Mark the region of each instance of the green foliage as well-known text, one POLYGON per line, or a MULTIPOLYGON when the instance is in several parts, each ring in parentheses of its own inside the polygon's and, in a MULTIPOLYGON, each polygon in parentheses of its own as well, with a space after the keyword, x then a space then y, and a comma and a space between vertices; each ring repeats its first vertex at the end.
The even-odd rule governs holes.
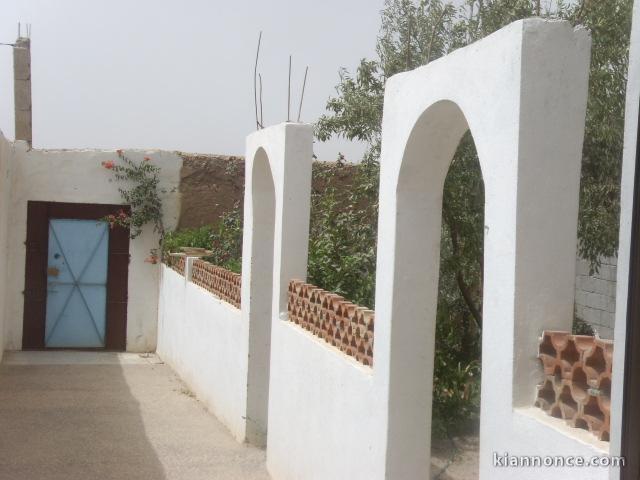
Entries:
POLYGON ((163 251, 166 253, 179 253, 181 247, 190 247, 211 249, 212 243, 212 238, 214 230, 214 225, 204 225, 204 226, 193 228, 177 230, 166 234, 163 244, 163 251))
MULTIPOLYGON (((382 15, 382 26, 377 43, 377 59, 362 59, 354 77, 342 69, 336 96, 328 100, 327 113, 316 123, 316 137, 323 141, 335 136, 364 141, 370 146, 364 158, 368 164, 375 164, 379 157, 384 84, 391 75, 423 65, 458 48, 480 39, 513 21, 535 15, 569 20, 576 25, 584 25, 592 31, 592 59, 581 187, 579 229, 580 253, 597 268, 600 255, 610 256, 616 253, 619 200, 619 183, 624 117, 623 113, 632 0, 560 2, 546 9, 536 0, 467 0, 461 8, 448 1, 436 0, 387 0, 382 15)), ((467 133, 454 156, 445 184, 444 191, 435 373, 434 416, 441 419, 440 424, 452 426, 455 420, 475 417, 477 399, 475 395, 451 395, 452 391, 477 391, 479 377, 480 335, 482 324, 483 221, 484 191, 479 164, 471 135, 467 133)), ((318 284, 328 280, 333 285, 351 284, 359 267, 352 262, 358 258, 359 250, 348 248, 349 270, 343 279, 335 269, 331 275, 316 274, 318 284)), ((375 238, 363 240, 361 253, 367 260, 361 267, 368 272, 360 277, 367 290, 373 292, 375 257, 368 254, 375 238)), ((337 246, 343 242, 335 236, 349 237, 351 231, 338 225, 338 230, 324 235, 332 238, 328 245, 337 246)), ((350 212, 349 221, 368 217, 350 212)), ((336 211, 335 200, 326 200, 330 211, 336 211)), ((361 294, 357 285, 349 286, 353 295, 361 294)), ((355 231, 365 231, 366 227, 351 225, 355 231)), ((332 226, 327 218, 325 225, 332 226)))
POLYGON ((153 225, 155 232, 160 234, 161 242, 165 232, 162 217, 162 202, 159 195, 165 192, 159 188, 159 178, 160 168, 152 163, 150 157, 144 157, 144 161, 136 162, 125 156, 122 150, 117 150, 120 164, 110 161, 102 162, 102 166, 113 172, 115 180, 125 183, 128 187, 120 187, 119 189, 123 202, 131 207, 131 215, 125 215, 123 211, 117 216, 111 215, 105 218, 112 226, 117 225, 130 229, 130 236, 133 240, 142 233, 143 226, 149 223, 153 225))
POLYGON ((181 252, 180 247, 191 247, 204 248, 212 251, 212 255, 204 259, 239 274, 241 270, 242 236, 242 212, 237 203, 233 209, 223 214, 215 225, 205 225, 197 228, 183 229, 167 233, 163 243, 163 253, 181 252))
POLYGON ((581 319, 575 316, 574 318, 572 329, 572 333, 576 335, 585 335, 594 336, 595 332, 592 326, 581 319))
POLYGON ((340 72, 340 83, 337 88, 339 96, 329 100, 326 107, 328 111, 334 112, 332 116, 324 116, 316 131, 316 135, 320 141, 328 140, 334 133, 339 131, 341 135, 351 140, 355 139, 367 141, 372 144, 379 142, 380 129, 376 126, 382 122, 382 107, 384 91, 384 81, 378 73, 377 62, 362 60, 360 64, 355 78, 350 75, 343 68, 340 72))
POLYGON ((590 79, 581 181, 580 212, 578 229, 580 252, 583 257, 591 261, 592 270, 600 267, 599 257, 617 255, 619 219, 620 181, 624 126, 624 109, 627 74, 629 38, 631 19, 632 0, 612 0, 605 2, 590 1, 568 14, 592 31, 592 51, 590 79))
POLYGON ((314 184, 324 184, 326 188, 312 193, 310 238, 309 242, 308 275, 309 281, 322 288, 335 292, 356 303, 370 308, 374 308, 374 296, 377 226, 377 205, 379 170, 378 163, 365 161, 356 166, 344 166, 338 163, 330 168, 324 168, 317 164, 313 170, 314 184), (335 180, 341 169, 349 169, 353 175, 350 183, 339 190, 335 186, 335 180))
MULTIPOLYGON (((597 268, 599 255, 612 255, 616 252, 624 99, 630 24, 631 0, 559 2, 551 9, 542 8, 536 0, 468 0, 461 8, 441 0, 387 0, 382 15, 382 26, 377 43, 377 60, 362 59, 354 76, 342 69, 336 95, 327 102, 327 113, 316 124, 316 136, 321 142, 335 136, 367 142, 368 149, 362 162, 356 166, 341 165, 314 165, 314 185, 323 184, 312 196, 308 275, 311 283, 340 294, 352 301, 373 308, 374 304, 380 138, 385 80, 391 75, 423 65, 489 34, 513 21, 534 15, 566 19, 591 29, 593 38, 591 74, 581 188, 579 228, 580 252, 597 268), (353 180, 344 185, 340 183, 342 169, 353 169, 353 180)), ((484 185, 473 140, 469 132, 463 138, 453 158, 444 186, 440 273, 436 334, 433 410, 435 433, 443 433, 477 420, 479 411, 484 219, 484 185)), ((240 209, 236 207, 218 226, 167 235, 166 245, 213 248, 217 264, 240 263, 241 229, 240 209)), ((579 332, 588 331, 579 322, 575 327, 579 332)))

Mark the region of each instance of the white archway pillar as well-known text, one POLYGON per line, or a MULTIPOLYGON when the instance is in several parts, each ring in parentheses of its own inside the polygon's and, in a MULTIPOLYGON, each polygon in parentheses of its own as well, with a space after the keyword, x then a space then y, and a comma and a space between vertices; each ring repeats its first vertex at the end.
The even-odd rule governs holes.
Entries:
POLYGON ((480 159, 485 185, 485 230, 480 471, 482 479, 513 478, 514 471, 492 469, 492 452, 532 454, 544 448, 539 437, 518 427, 514 408, 532 405, 539 373, 536 357, 538 336, 544 328, 570 329, 573 315, 577 218, 581 154, 587 94, 590 39, 586 31, 573 29, 568 23, 529 19, 511 24, 483 40, 414 71, 396 75, 387 81, 383 123, 376 301, 374 377, 383 418, 385 477, 395 480, 429 478, 432 379, 439 265, 442 189, 451 159, 463 132, 470 128, 480 159))
MULTIPOLYGON (((629 290, 632 243, 632 227, 634 210, 634 189, 640 188, 636 183, 636 158, 638 146, 638 135, 640 108, 640 2, 635 1, 633 8, 633 18, 630 44, 628 76, 626 93, 624 147, 621 177, 620 223, 617 273, 615 320, 615 337, 613 366, 611 408, 611 455, 622 455, 623 416, 625 381, 625 366, 627 343, 627 321, 629 296, 638 294, 629 290)), ((612 470, 610 480, 620 479, 620 470, 612 470)))
POLYGON ((266 442, 268 411, 271 326, 287 308, 287 290, 289 281, 294 278, 306 279, 308 246, 313 132, 311 125, 284 123, 260 130, 248 136, 246 143, 242 274, 242 318, 248 329, 248 352, 246 438, 252 443, 263 446, 266 442))

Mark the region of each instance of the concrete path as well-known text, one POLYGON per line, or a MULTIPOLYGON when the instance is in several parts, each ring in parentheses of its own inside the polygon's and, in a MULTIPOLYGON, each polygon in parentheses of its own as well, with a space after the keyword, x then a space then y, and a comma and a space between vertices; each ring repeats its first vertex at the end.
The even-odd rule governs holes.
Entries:
POLYGON ((170 368, 160 363, 155 356, 142 357, 134 354, 71 352, 7 352, 0 368, 0 479, 23 480, 205 480, 269 480, 264 463, 265 451, 236 443, 228 432, 191 394, 170 368))

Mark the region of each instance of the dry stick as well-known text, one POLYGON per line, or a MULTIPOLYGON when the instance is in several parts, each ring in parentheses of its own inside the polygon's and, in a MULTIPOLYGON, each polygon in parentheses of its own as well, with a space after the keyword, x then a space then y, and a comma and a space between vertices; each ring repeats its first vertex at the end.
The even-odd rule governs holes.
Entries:
POLYGON ((260 73, 259 76, 259 93, 260 113, 260 126, 264 128, 263 116, 262 89, 262 77, 260 73))
POLYGON ((258 119, 258 111, 257 88, 256 84, 257 80, 257 68, 260 49, 261 39, 262 35, 262 31, 260 31, 257 48, 256 57, 254 68, 254 99, 255 111, 256 129, 260 129, 261 127, 260 123, 258 119))
POLYGON ((290 54, 289 59, 289 65, 288 92, 288 96, 287 117, 287 122, 291 121, 290 120, 290 105, 291 85, 291 72, 292 58, 290 54))
POLYGON ((305 72, 302 89, 301 98, 300 100, 298 113, 297 120, 298 124, 300 121, 301 112, 304 96, 306 83, 308 70, 308 65, 305 70, 305 72))

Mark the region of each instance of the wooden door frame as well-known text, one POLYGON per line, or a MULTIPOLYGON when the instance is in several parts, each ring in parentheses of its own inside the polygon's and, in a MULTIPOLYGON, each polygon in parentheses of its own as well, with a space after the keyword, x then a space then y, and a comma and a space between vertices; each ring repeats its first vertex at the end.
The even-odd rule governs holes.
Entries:
POLYGON ((621 480, 640 480, 640 407, 640 343, 640 122, 639 120, 637 137, 632 210, 632 216, 627 305, 626 320, 625 359, 623 383, 622 434, 621 455, 625 457, 625 468, 621 469, 621 480))
MULTIPOLYGON (((117 214, 121 209, 130 214, 130 207, 121 205, 29 201, 27 207, 27 225, 25 282, 22 350, 38 350, 45 349, 45 336, 49 223, 49 219, 64 219, 97 220, 111 214, 117 214)), ((105 350, 124 351, 126 347, 129 249, 129 230, 121 227, 109 229, 106 311, 105 350)))

